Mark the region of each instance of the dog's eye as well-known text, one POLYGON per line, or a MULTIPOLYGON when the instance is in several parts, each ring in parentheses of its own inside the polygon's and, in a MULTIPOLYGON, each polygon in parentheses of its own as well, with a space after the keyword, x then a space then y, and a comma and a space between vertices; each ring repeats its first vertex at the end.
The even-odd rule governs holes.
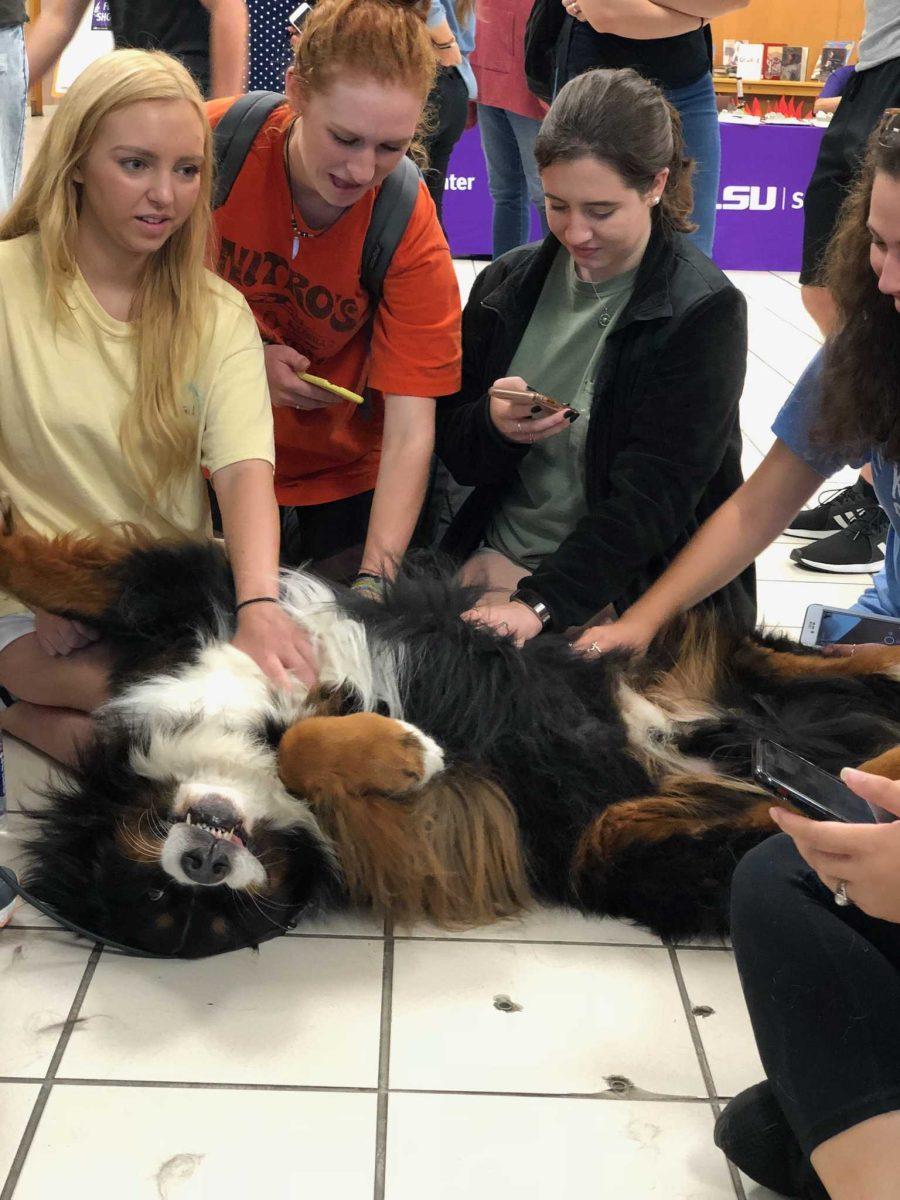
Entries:
POLYGON ((147 892, 146 897, 150 902, 157 902, 163 898, 164 894, 164 889, 152 889, 147 892))

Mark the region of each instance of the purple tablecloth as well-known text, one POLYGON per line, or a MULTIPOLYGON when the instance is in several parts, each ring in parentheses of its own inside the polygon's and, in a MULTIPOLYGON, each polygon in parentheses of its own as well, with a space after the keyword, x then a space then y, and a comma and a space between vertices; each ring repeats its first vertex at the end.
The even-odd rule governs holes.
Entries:
MULTIPOLYGON (((720 126, 722 141, 722 165, 718 217, 713 259, 723 268, 734 269, 798 271, 802 246, 803 198, 818 152, 823 130, 810 126, 743 126, 724 124, 720 126)), ((445 190, 444 219, 452 251, 456 256, 491 255, 491 204, 478 128, 465 132, 451 158, 445 190)), ((532 237, 541 236, 535 219, 532 237)))

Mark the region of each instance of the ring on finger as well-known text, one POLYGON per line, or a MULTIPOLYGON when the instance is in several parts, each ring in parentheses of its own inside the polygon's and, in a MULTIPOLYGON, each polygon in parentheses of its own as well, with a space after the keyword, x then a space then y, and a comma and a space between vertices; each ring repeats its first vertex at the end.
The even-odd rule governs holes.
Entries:
POLYGON ((515 426, 516 424, 516 430, 519 435, 521 435, 523 431, 521 422, 516 421, 515 426))

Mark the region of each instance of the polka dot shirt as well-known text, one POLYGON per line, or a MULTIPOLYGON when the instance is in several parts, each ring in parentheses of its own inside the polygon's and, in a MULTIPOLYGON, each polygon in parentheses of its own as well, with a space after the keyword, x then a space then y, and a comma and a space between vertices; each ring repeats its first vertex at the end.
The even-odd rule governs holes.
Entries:
POLYGON ((280 92, 284 91, 284 73, 289 60, 290 46, 286 20, 300 0, 248 0, 247 6, 250 20, 249 90, 268 90, 280 92))

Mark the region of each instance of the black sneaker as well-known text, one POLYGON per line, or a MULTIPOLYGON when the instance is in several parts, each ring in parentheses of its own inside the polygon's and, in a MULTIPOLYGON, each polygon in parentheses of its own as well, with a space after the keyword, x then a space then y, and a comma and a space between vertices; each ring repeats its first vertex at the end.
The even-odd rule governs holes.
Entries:
POLYGON ((742 1092, 728 1103, 715 1123, 714 1143, 735 1166, 752 1180, 784 1196, 812 1200, 828 1200, 828 1194, 802 1150, 767 1080, 742 1092))
POLYGON ((816 507, 801 510, 784 531, 784 535, 807 539, 825 538, 850 524, 860 516, 862 512, 878 502, 874 489, 860 476, 853 485, 820 493, 816 507))
POLYGON ((804 569, 835 573, 862 573, 878 571, 884 566, 886 540, 889 527, 889 518, 879 506, 868 508, 850 524, 827 537, 791 551, 790 558, 804 569))

